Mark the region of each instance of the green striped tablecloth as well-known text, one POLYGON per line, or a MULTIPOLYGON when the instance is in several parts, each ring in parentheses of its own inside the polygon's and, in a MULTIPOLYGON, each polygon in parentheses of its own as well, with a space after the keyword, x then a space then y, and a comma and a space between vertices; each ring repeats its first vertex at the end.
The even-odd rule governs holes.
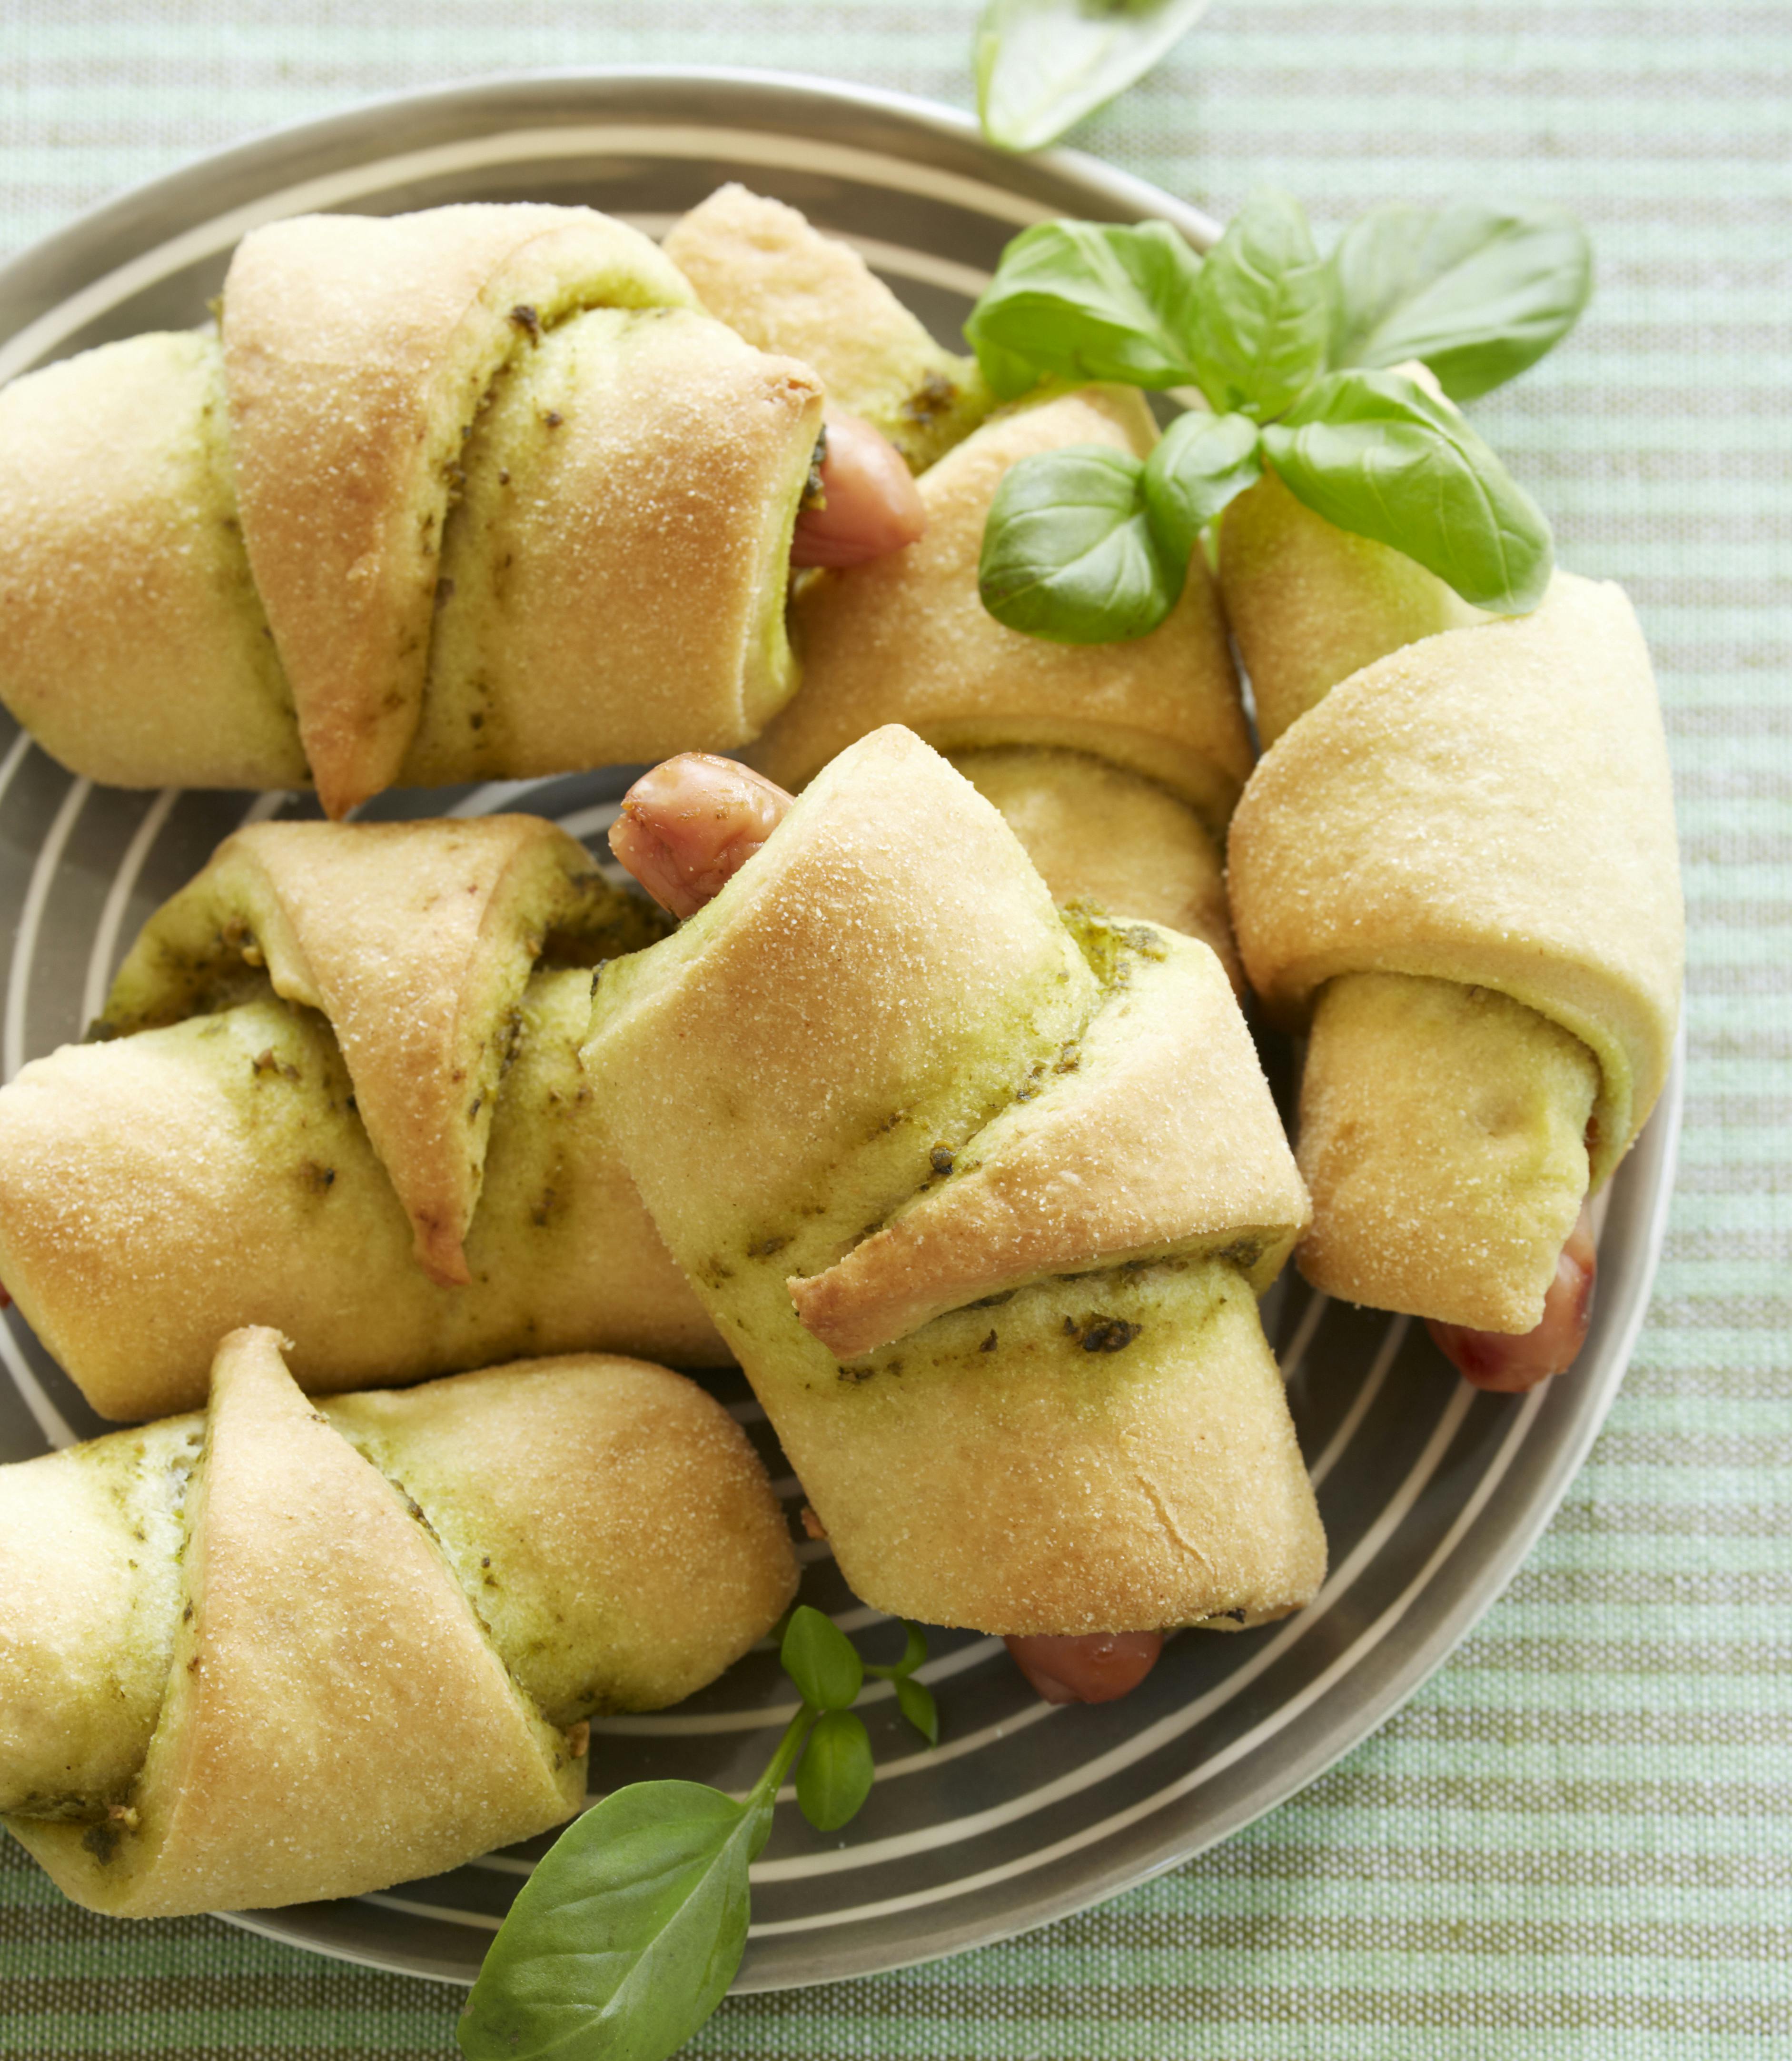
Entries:
MULTIPOLYGON (((1566 201, 1591 224, 1601 260, 1598 299, 1571 344, 1477 418, 1553 514, 1566 562, 1628 585, 1654 643, 1676 766, 1690 918, 1689 1104, 1678 1192, 1654 1307, 1626 1389, 1568 1503, 1509 1593, 1454 1659, 1383 1731, 1292 1802, 1222 1848, 1100 1909, 1002 1947, 882 1979, 727 2003, 690 2051, 721 2060, 1366 2061, 1762 2056, 1792 2053, 1792 6, 1443 0, 1222 0, 1172 62, 1076 140, 1223 214, 1259 182, 1294 188, 1326 226, 1387 197, 1566 201)), ((727 62, 820 71, 966 103, 972 0, 0 0, 0 247, 10 251, 117 189, 256 130, 400 87, 567 62, 727 62)), ((0 2054, 19 2056, 445 2056, 456 1994, 314 1959, 201 1919, 129 1928, 72 1910, 8 1842, 0 1847, 0 2054)))

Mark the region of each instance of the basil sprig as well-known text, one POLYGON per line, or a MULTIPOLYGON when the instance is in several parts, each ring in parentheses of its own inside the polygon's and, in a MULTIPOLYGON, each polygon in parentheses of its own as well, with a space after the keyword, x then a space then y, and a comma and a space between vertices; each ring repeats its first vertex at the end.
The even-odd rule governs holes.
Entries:
POLYGON ((1022 151, 1043 147, 1138 79, 1156 63, 1204 14, 1210 0, 986 0, 977 30, 973 54, 980 122, 986 136, 1001 147, 1022 151))
POLYGON ((712 2014, 730 1985, 744 1950, 750 1916, 749 1867, 769 1839, 778 1792, 794 1767, 798 1804, 820 1831, 835 1831, 862 1807, 874 1779, 871 1748, 862 1721, 851 1709, 867 1675, 892 1681, 904 1716, 935 1744, 938 1727, 931 1694, 914 1675, 927 1652, 924 1635, 911 1624, 900 1661, 871 1667, 823 1613, 801 1605, 790 1616, 780 1658, 802 1699, 764 1773, 743 1799, 688 1781, 636 1783, 606 1797, 573 1823, 534 1871, 495 1936, 458 2026, 458 2044, 470 2061, 666 2061, 712 2014))
POLYGON ((1078 644, 1136 638, 1159 625, 1178 599, 1199 533, 1270 464, 1297 497, 1339 527, 1373 538, 1418 560, 1478 607, 1519 614, 1538 605, 1553 570, 1553 540, 1545 517, 1451 404, 1389 366, 1419 360, 1456 399, 1477 396, 1530 365, 1573 326, 1590 292, 1590 263, 1584 233, 1565 214, 1504 215, 1479 208, 1378 210, 1321 261, 1298 202, 1269 193, 1247 202, 1204 262, 1166 225, 1041 224, 1014 239, 966 329, 996 390, 1014 398, 1046 380, 1109 380, 1153 389, 1194 384, 1214 410, 1181 417, 1146 461, 1105 446, 1074 446, 1025 458, 1005 476, 986 528, 979 578, 986 607, 1010 628, 1078 644))

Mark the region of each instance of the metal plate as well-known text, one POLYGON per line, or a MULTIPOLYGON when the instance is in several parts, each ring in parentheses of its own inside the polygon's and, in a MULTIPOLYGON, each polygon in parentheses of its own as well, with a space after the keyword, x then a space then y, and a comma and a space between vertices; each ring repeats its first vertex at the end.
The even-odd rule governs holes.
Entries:
MULTIPOLYGON (((987 1943, 1094 1903, 1221 1839, 1297 1790, 1370 1731, 1441 1662, 1509 1580, 1579 1466, 1620 1381, 1642 1318, 1666 1218, 1681 1088, 1678 1065, 1662 1105, 1612 1185, 1602 1235, 1600 1298, 1577 1371, 1522 1399, 1483 1396, 1457 1381, 1417 1324, 1329 1303, 1290 1281, 1267 1311, 1331 1542, 1333 1571, 1317 1603, 1288 1622, 1246 1635, 1181 1636, 1138 1692, 1107 1707, 1054 1710, 1034 1700, 994 1639, 942 1632, 925 1671, 942 1711, 941 1747, 921 1751, 886 1695, 866 1699, 881 1776, 869 1805, 842 1835, 822 1839, 787 1809, 754 1875, 755 1921, 738 1987, 793 1987, 873 1972, 987 1943)), ((0 272, 0 376, 138 330, 199 322, 238 237, 260 221, 323 207, 385 213, 473 198, 586 202, 656 231, 725 179, 736 178, 800 206, 822 228, 847 237, 942 335, 952 335, 1008 237, 1042 216, 1167 217, 1203 244, 1214 226, 1158 190, 1072 154, 1014 160, 985 147, 962 117, 894 97, 770 75, 646 71, 558 74, 390 100, 213 157, 87 215, 0 272)), ((0 718, 0 897, 11 933, 0 1036, 4 1075, 82 1030, 138 923, 245 819, 315 813, 307 797, 111 791, 70 777, 0 718)), ((238 1919, 254 1930, 348 1960, 466 1982, 540 1842, 386 1894, 238 1919)), ((674 1712, 595 1727, 593 1779, 606 1787, 670 1774, 745 1788, 792 1707, 769 1649, 674 1712)), ((0 1456, 17 1459, 102 1428, 13 1311, 0 1327, 0 1456)), ((598 839, 628 776, 614 770, 573 778, 383 797, 364 814, 393 817, 524 806, 598 839)), ((803 1591, 878 1654, 898 1638, 850 1597, 822 1548, 810 1548, 803 1591)), ((764 1430, 738 1375, 713 1378, 742 1420, 764 1430)))

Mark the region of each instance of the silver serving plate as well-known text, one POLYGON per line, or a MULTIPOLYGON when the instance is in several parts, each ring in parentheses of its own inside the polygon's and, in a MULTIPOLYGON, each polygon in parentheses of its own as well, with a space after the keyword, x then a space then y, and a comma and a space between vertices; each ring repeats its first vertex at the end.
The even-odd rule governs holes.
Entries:
MULTIPOLYGON (((926 1751, 876 1687, 865 1700, 880 1771, 871 1801, 842 1836, 821 1837, 788 1808, 753 1875, 755 1920, 738 1987, 767 1990, 866 1975, 994 1941, 1094 1903, 1221 1839, 1297 1791, 1374 1729, 1442 1662, 1506 1584, 1578 1470, 1619 1383, 1642 1320, 1670 1189, 1681 1086, 1678 1065, 1667 1096, 1610 1189, 1593 1330, 1576 1372, 1520 1399, 1484 1396, 1457 1380, 1416 1323, 1328 1303, 1291 1279, 1267 1311, 1331 1542, 1333 1572, 1317 1602, 1290 1621, 1246 1634, 1182 1635, 1140 1690, 1114 1706, 1055 1710, 1036 1701, 994 1639, 940 1632, 922 1673, 939 1699, 942 1743, 926 1751)), ((1071 152, 1016 159, 984 146, 965 117, 897 96, 784 76, 650 70, 545 75, 390 99, 212 156, 83 216, 0 271, 0 377, 136 330, 201 323, 237 240, 257 223, 304 210, 394 212, 475 198, 588 202, 656 232, 723 181, 735 178, 799 206, 822 229, 847 238, 942 335, 952 337, 1009 238, 1042 217, 1166 218, 1205 246, 1216 226, 1160 190, 1071 152)), ((83 1031, 138 924, 244 821, 316 813, 308 796, 108 790, 71 778, 0 717, 0 899, 10 934, 0 1035, 3 1074, 83 1031)), ((249 1929, 349 1961, 466 1983, 542 1841, 386 1893, 235 1919, 249 1929)), ((596 1725, 592 1777, 603 1787, 672 1775, 744 1789, 793 1707, 769 1647, 676 1711, 596 1725)), ((22 1458, 104 1429, 13 1311, 0 1324, 0 1458, 22 1458)), ((586 776, 382 797, 365 814, 390 818, 526 806, 599 840, 629 774, 613 769, 586 776)), ((900 1635, 851 1599, 822 1547, 808 1547, 803 1591, 879 1657, 895 1657, 900 1635)), ((738 1375, 711 1379, 788 1476, 738 1375)))

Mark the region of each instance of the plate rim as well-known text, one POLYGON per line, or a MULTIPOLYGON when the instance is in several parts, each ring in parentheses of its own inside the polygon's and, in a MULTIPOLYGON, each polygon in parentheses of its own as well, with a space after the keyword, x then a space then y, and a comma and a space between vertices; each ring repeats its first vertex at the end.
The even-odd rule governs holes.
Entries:
MULTIPOLYGON (((1223 226, 1204 210, 1089 153, 1064 146, 1026 154, 1004 153, 983 138, 974 116, 961 109, 902 91, 774 68, 642 64, 535 68, 375 95, 334 112, 268 127, 93 202, 0 262, 0 305, 21 298, 44 303, 25 320, 0 330, 0 345, 11 345, 69 297, 52 290, 42 276, 88 244, 134 240, 142 215, 184 204, 189 194, 238 174, 263 175, 282 158, 327 151, 401 114, 452 115, 547 94, 630 89, 707 87, 749 102, 755 94, 771 94, 833 106, 857 106, 895 121, 911 132, 926 132, 984 162, 1019 168, 1043 186, 1058 182, 1099 194, 1128 218, 1153 212, 1175 222, 1200 250, 1218 240, 1223 226)), ((5 372, 7 379, 39 362, 34 356, 5 372)), ((100 284, 114 268, 110 266, 85 283, 100 284)))

